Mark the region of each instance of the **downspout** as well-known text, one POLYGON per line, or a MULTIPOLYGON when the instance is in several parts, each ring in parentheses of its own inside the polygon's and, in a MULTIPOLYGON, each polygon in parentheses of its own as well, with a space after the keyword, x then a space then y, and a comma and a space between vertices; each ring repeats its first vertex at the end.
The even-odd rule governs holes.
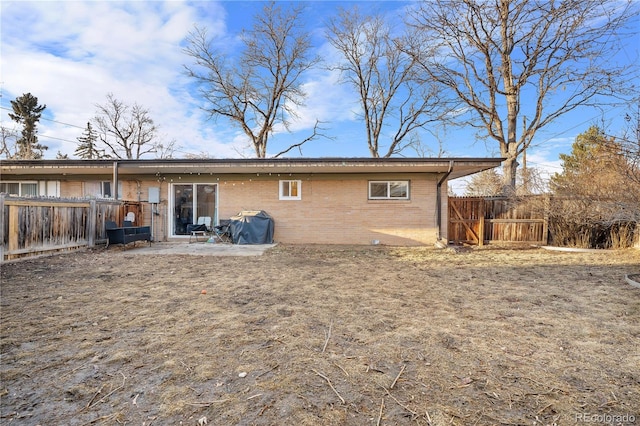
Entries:
POLYGON ((453 170, 454 164, 454 160, 449 160, 449 166, 448 170, 441 179, 437 182, 436 201, 436 209, 437 231, 438 235, 437 236, 437 240, 440 241, 442 237, 441 233, 442 221, 442 216, 441 209, 442 205, 441 194, 441 186, 449 176, 453 170))
POLYGON ((114 160, 113 165, 113 194, 114 200, 118 200, 119 199, 118 188, 118 162, 114 160))

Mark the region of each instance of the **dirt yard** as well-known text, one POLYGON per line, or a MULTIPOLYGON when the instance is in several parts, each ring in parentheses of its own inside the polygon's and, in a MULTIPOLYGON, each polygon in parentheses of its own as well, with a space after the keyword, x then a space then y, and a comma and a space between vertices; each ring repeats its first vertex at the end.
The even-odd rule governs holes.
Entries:
POLYGON ((640 250, 600 253, 572 253, 530 249, 485 248, 457 252, 427 248, 278 246, 257 257, 233 257, 148 255, 115 247, 1 265, 0 398, 2 424, 49 425, 492 425, 640 424, 640 290, 625 282, 625 274, 640 273, 640 250))

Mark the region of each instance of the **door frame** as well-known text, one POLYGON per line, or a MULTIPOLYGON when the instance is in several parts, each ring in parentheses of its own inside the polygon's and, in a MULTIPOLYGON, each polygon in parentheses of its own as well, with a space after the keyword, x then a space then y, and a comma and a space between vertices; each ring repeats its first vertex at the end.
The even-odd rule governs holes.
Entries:
POLYGON ((176 219, 175 210, 176 206, 175 193, 175 186, 191 186, 193 190, 192 203, 192 223, 197 222, 196 211, 198 202, 197 195, 197 185, 208 186, 213 186, 215 189, 214 206, 214 210, 211 227, 218 225, 218 210, 219 184, 216 182, 171 182, 168 187, 168 198, 169 202, 168 219, 168 234, 170 238, 188 238, 189 234, 175 234, 176 219))

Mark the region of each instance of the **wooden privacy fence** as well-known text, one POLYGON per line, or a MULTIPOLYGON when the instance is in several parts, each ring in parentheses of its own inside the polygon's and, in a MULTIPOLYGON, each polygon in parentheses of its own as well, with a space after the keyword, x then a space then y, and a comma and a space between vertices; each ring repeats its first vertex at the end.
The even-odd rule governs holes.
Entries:
POLYGON ((110 220, 120 224, 128 211, 136 212, 136 217, 140 217, 141 209, 139 203, 125 202, 110 200, 69 200, 50 198, 33 198, 11 197, 0 193, 0 257, 0 261, 32 256, 59 251, 76 249, 84 246, 91 247, 106 241, 105 221, 110 220))
POLYGON ((486 242, 524 242, 547 245, 548 221, 544 214, 535 205, 533 196, 530 200, 516 202, 511 199, 499 197, 484 198, 480 197, 451 197, 448 199, 449 211, 448 239, 455 244, 464 243, 469 244, 482 245, 486 242))

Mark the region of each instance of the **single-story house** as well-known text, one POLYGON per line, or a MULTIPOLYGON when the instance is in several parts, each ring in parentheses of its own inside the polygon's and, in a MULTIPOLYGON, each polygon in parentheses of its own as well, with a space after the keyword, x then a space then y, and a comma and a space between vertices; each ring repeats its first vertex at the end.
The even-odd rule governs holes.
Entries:
POLYGON ((307 158, 279 159, 164 159, 142 160, 3 160, 0 164, 0 192, 24 196, 48 196, 68 198, 113 198, 119 200, 140 202, 143 207, 141 217, 136 218, 136 225, 152 225, 155 240, 170 241, 188 238, 187 225, 196 223, 199 217, 211 217, 214 224, 244 211, 264 211, 272 217, 275 224, 274 241, 287 243, 370 244, 374 242, 391 245, 433 245, 439 238, 447 239, 447 181, 499 166, 502 158, 307 158))

